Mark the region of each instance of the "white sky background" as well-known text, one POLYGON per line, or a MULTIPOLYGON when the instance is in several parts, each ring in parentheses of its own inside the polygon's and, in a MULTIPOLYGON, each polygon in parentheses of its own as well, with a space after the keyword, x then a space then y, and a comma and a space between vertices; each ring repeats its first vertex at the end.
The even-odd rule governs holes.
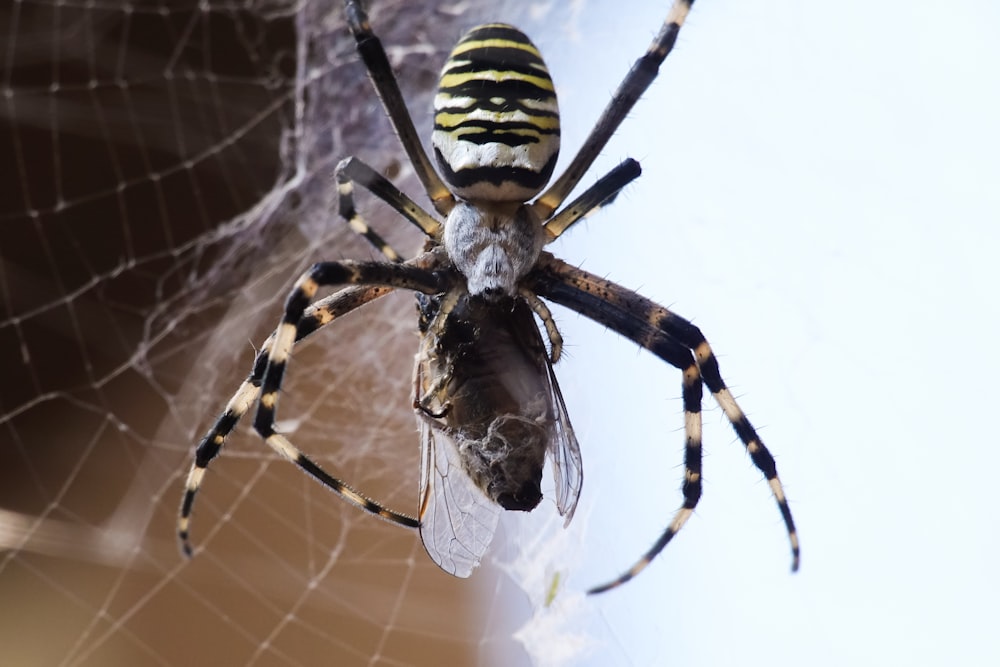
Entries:
MULTIPOLYGON (((583 603, 600 647, 586 663, 697 665, 1000 665, 1000 639, 994 629, 1000 591, 995 393, 992 381, 1000 368, 996 257, 1000 244, 1000 45, 1000 8, 990 2, 744 2, 700 0, 656 82, 610 145, 586 185, 626 155, 641 160, 645 173, 611 209, 581 224, 552 248, 560 256, 639 291, 698 323, 719 355, 722 373, 775 456, 798 523, 803 552, 801 572, 790 575, 787 540, 768 489, 714 403, 705 411, 705 490, 698 512, 660 558, 627 586, 583 603)), ((583 447, 586 480, 581 521, 574 526, 579 543, 565 597, 617 575, 652 543, 679 504, 683 439, 679 372, 572 313, 557 311, 570 356, 557 370, 583 447)), ((590 41, 572 42, 563 34, 537 36, 562 96, 565 158, 569 156, 627 68, 656 32, 668 3, 629 3, 627 16, 618 16, 603 3, 584 3, 578 31, 590 41)))

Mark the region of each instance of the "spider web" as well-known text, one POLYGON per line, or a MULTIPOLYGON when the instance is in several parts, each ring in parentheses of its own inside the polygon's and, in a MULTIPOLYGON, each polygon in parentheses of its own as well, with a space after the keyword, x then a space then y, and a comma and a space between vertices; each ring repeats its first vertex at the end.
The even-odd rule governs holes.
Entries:
MULTIPOLYGON (((100 665, 117 664, 445 664, 546 662, 571 657, 586 642, 565 636, 555 658, 539 650, 558 628, 541 623, 513 638, 534 612, 548 608, 561 577, 551 564, 574 545, 519 537, 559 532, 549 516, 496 541, 505 572, 487 564, 468 582, 446 577, 426 558, 414 534, 382 524, 333 499, 240 427, 208 474, 191 525, 197 555, 190 563, 179 557, 174 533, 178 499, 194 445, 248 371, 255 349, 275 324, 281 299, 292 278, 313 260, 372 255, 332 214, 332 166, 348 153, 361 155, 413 193, 419 192, 358 62, 338 2, 129 2, 16 0, 1 10, 0 257, 0 364, 6 380, 0 385, 0 597, 0 655, 4 664, 100 665)), ((336 335, 299 349, 285 390, 280 427, 321 464, 396 510, 414 512, 418 453, 409 395, 415 319, 411 297, 394 294, 338 323, 336 335)), ((488 2, 420 3, 385 0, 371 8, 373 20, 395 66, 405 69, 404 93, 426 135, 429 100, 443 53, 463 30, 487 17, 519 22, 530 32, 563 30, 574 7, 535 5, 501 9, 488 2)), ((422 240, 395 217, 367 208, 375 224, 397 248, 412 254, 422 240)))

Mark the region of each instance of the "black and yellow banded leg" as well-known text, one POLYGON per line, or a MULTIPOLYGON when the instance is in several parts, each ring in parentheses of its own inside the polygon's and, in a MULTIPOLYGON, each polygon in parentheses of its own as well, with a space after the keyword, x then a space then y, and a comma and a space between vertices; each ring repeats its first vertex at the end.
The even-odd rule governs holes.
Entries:
POLYGON ((338 211, 340 216, 346 220, 351 229, 364 238, 374 247, 392 262, 403 262, 403 257, 372 229, 357 210, 354 201, 354 183, 364 188, 386 203, 428 236, 437 239, 442 226, 438 221, 397 188, 387 179, 362 161, 354 157, 349 157, 338 164, 335 170, 335 176, 338 186, 338 211))
POLYGON ((405 289, 431 294, 447 291, 448 283, 439 273, 406 263, 364 262, 345 261, 317 263, 301 276, 287 299, 283 318, 275 333, 269 350, 253 427, 271 448, 339 496, 376 516, 404 526, 416 527, 420 524, 415 518, 383 507, 326 472, 274 428, 278 396, 285 369, 297 336, 298 329, 311 301, 321 286, 352 285, 378 286, 394 289, 405 289))
POLYGON ((383 106, 420 181, 438 213, 445 216, 454 208, 455 199, 433 167, 424 149, 409 113, 381 41, 373 32, 367 15, 358 0, 346 0, 346 13, 348 25, 356 41, 357 48, 383 106))
MULTIPOLYGON (((254 360, 252 371, 230 400, 223 412, 197 446, 194 460, 187 476, 178 522, 177 530, 182 550, 189 557, 192 553, 189 535, 190 520, 194 502, 209 464, 218 456, 227 438, 247 411, 257 402, 276 333, 271 333, 254 360)), ((323 298, 308 307, 303 313, 296 328, 295 342, 299 341, 354 310, 393 291, 393 287, 368 285, 347 287, 323 298)), ((435 266, 440 260, 440 253, 426 252, 406 263, 427 270, 435 266)))
MULTIPOLYGON (((189 527, 194 501, 208 467, 220 452, 227 438, 243 416, 257 401, 268 360, 268 352, 275 338, 273 333, 265 342, 254 361, 252 371, 230 400, 225 409, 197 446, 194 460, 187 476, 177 527, 179 541, 184 554, 191 557, 193 550, 190 542, 189 527)), ((296 331, 296 343, 345 314, 392 291, 391 287, 359 286, 342 290, 315 303, 305 311, 296 331)))
POLYGON ((779 509, 788 534, 792 555, 792 571, 798 571, 800 560, 800 549, 795 525, 785 493, 777 473, 775 460, 724 382, 720 372, 717 358, 699 328, 687 320, 648 301, 647 320, 667 336, 678 341, 693 351, 705 384, 724 413, 755 465, 765 478, 779 509))
POLYGON ((558 213, 550 218, 544 225, 548 238, 547 243, 554 241, 572 225, 581 219, 594 213, 602 207, 609 204, 615 199, 622 189, 641 174, 641 167, 637 160, 629 158, 616 166, 558 213))
MULTIPOLYGON (((794 521, 772 456, 726 386, 719 371, 717 360, 705 338, 697 327, 685 319, 628 289, 567 264, 544 252, 536 268, 528 278, 529 285, 538 295, 565 306, 627 337, 683 371, 687 390, 689 377, 696 370, 722 409, 755 465, 765 477, 781 513, 789 538, 792 554, 792 571, 799 569, 800 551, 794 521), (692 368, 676 356, 678 344, 693 354, 696 369, 692 368)), ((672 522, 661 538, 665 545, 676 531, 672 522)), ((699 472, 689 468, 686 472, 685 486, 692 481, 690 473, 699 472)), ((634 568, 624 575, 625 580, 639 570, 634 568)), ((642 559, 636 566, 640 570, 649 560, 642 559)), ((685 394, 686 429, 689 411, 685 394)), ((689 444, 693 432, 687 431, 689 444)))
POLYGON ((691 351, 675 341, 662 338, 647 347, 656 355, 682 371, 682 399, 684 407, 685 434, 684 481, 682 485, 683 504, 676 511, 670 523, 657 540, 628 570, 613 580, 588 590, 588 594, 602 593, 626 583, 642 571, 667 545, 681 529, 693 513, 702 494, 702 378, 691 351))
POLYGON ((616 91, 584 143, 562 175, 532 205, 542 219, 546 219, 557 209, 579 182, 637 101, 656 77, 660 66, 674 46, 678 34, 689 12, 694 0, 675 0, 659 33, 642 56, 636 61, 616 91))

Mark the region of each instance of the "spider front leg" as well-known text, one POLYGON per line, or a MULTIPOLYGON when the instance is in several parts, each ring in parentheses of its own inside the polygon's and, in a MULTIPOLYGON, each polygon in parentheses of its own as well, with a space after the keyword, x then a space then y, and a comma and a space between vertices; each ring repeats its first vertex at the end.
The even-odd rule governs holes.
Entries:
POLYGON ((283 318, 275 332, 262 382, 261 393, 253 427, 270 447, 328 488, 346 500, 375 515, 395 523, 416 528, 420 523, 412 517, 385 508, 361 494, 342 481, 330 475, 299 450, 283 435, 275 431, 277 399, 286 366, 296 339, 297 331, 311 301, 320 287, 350 284, 407 289, 428 294, 436 294, 446 291, 450 283, 449 274, 417 267, 411 263, 401 264, 378 262, 319 262, 301 276, 287 299, 283 318))
POLYGON ((394 209, 432 239, 437 240, 442 226, 436 219, 421 208, 387 179, 361 160, 350 156, 342 161, 336 166, 335 175, 338 185, 338 213, 348 224, 351 229, 365 239, 388 259, 395 262, 402 262, 402 257, 379 234, 372 229, 356 209, 354 201, 354 182, 363 187, 394 209))
POLYGON ((426 153, 407 108, 383 46, 372 30, 368 17, 358 0, 346 0, 345 6, 348 25, 356 41, 357 48, 383 106, 418 177, 437 211, 446 216, 454 206, 456 200, 434 169, 426 153))
POLYGON ((637 59, 618 87, 582 146, 563 173, 532 205, 536 212, 542 219, 548 218, 574 189, 638 100, 656 77, 660 66, 672 50, 680 30, 690 10, 694 0, 674 0, 659 33, 651 43, 644 54, 637 59))
POLYGON ((723 381, 714 353, 698 328, 685 319, 641 296, 616 284, 562 262, 548 253, 544 253, 526 282, 538 295, 564 305, 636 342, 683 372, 683 394, 687 443, 685 462, 684 503, 655 544, 629 570, 613 581, 593 589, 591 593, 602 592, 626 582, 640 572, 668 543, 691 514, 701 492, 701 430, 700 411, 702 378, 712 393, 756 466, 766 478, 784 521, 792 551, 792 571, 799 569, 800 550, 793 518, 772 456, 723 381))

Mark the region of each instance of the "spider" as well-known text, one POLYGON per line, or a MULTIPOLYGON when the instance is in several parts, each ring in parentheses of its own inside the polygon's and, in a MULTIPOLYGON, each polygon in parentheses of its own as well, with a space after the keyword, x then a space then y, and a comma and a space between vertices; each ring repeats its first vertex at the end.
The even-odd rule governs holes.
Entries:
POLYGON ((541 56, 526 35, 507 24, 477 26, 460 39, 445 64, 434 103, 433 148, 440 176, 424 151, 383 48, 358 0, 345 0, 347 21, 371 80, 437 215, 428 213, 360 159, 349 157, 336 166, 340 216, 390 260, 317 262, 297 280, 286 301, 282 321, 258 353, 251 372, 197 448, 186 483, 177 529, 183 550, 190 557, 189 523, 193 502, 206 470, 241 417, 256 404, 254 428, 270 447, 345 500, 390 522, 417 529, 428 554, 444 571, 467 578, 490 545, 501 509, 530 511, 539 503, 543 461, 553 460, 557 509, 569 524, 583 483, 580 451, 551 365, 560 359, 562 340, 543 298, 569 308, 634 341, 681 372, 685 438, 683 502, 652 547, 626 572, 589 592, 603 592, 629 581, 654 559, 689 519, 701 495, 703 383, 707 385, 755 464, 767 480, 787 528, 795 571, 799 563, 799 546, 793 519, 772 457, 722 379, 715 355, 700 330, 684 318, 628 289, 563 262, 543 249, 578 220, 611 200, 640 173, 639 163, 630 159, 616 166, 557 213, 668 56, 693 0, 675 0, 656 38, 626 75, 592 131, 563 174, 547 189, 560 147, 559 116, 554 86, 541 56), (420 340, 414 377, 414 406, 422 444, 418 518, 385 508, 322 469, 275 429, 278 394, 293 345, 341 316, 398 288, 417 294, 420 340), (428 240, 424 252, 406 262, 368 226, 354 206, 354 185, 365 188, 423 231, 428 240), (319 288, 342 286, 341 290, 314 302, 319 288), (547 351, 535 316, 545 328, 549 344, 547 351))

